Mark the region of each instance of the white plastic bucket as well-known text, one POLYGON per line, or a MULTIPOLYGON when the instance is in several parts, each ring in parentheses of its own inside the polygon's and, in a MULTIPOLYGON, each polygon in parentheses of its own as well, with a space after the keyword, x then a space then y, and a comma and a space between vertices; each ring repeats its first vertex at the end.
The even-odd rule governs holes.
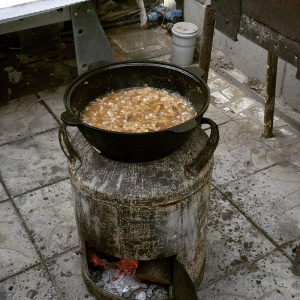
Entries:
POLYGON ((195 24, 188 22, 177 22, 172 28, 172 44, 171 63, 181 66, 186 66, 192 64, 193 60, 196 42, 198 32, 198 28, 195 24))

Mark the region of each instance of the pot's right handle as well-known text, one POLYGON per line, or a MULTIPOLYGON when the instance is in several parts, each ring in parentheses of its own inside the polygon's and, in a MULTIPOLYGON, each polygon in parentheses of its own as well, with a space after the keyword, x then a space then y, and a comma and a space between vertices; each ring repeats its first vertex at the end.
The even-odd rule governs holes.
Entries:
POLYGON ((72 145, 69 139, 68 134, 66 128, 67 125, 66 124, 62 124, 59 130, 59 141, 61 148, 68 159, 72 164, 81 164, 81 162, 80 158, 72 145))
POLYGON ((211 133, 209 139, 208 139, 206 144, 202 150, 200 152, 193 162, 186 166, 185 165, 185 170, 186 174, 190 177, 195 177, 201 170, 213 154, 218 144, 219 140, 219 133, 218 126, 215 122, 208 118, 203 118, 200 120, 200 124, 206 124, 210 125, 211 129, 211 133))

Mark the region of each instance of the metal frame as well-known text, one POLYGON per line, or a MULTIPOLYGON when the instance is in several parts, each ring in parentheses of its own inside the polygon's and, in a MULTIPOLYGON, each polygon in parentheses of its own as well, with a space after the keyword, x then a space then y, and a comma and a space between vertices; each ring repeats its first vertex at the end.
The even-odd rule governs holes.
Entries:
MULTIPOLYGON (((108 41, 91 1, 82 0, 68 1, 71 2, 80 2, 80 3, 58 8, 57 7, 50 11, 35 11, 35 14, 25 15, 23 19, 18 19, 11 17, 5 20, 2 13, 0 16, 0 34, 9 33, 46 25, 48 25, 71 20, 72 22, 78 73, 79 75, 88 70, 88 66, 98 61, 102 61, 115 62, 115 58, 108 41)), ((15 15, 20 16, 20 13, 15 15)))
POLYGON ((78 74, 81 74, 88 70, 88 66, 98 61, 115 62, 115 58, 107 38, 96 13, 90 1, 77 5, 71 6, 71 17, 72 21, 76 55, 77 62, 78 74))

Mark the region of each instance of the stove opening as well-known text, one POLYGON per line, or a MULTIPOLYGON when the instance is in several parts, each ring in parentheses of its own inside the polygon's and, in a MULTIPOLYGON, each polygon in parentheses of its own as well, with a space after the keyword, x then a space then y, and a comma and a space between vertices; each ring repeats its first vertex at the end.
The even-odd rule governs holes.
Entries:
POLYGON ((161 259, 144 261, 142 260, 120 259, 103 253, 86 242, 86 259, 88 266, 89 277, 93 282, 96 287, 114 296, 121 297, 125 299, 148 300, 153 299, 168 299, 172 298, 172 285, 173 263, 175 256, 161 259))

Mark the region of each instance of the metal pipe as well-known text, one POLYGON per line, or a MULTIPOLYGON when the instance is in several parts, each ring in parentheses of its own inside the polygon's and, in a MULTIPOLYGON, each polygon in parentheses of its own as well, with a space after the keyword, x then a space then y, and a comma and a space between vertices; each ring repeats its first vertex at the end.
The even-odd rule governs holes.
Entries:
POLYGON ((262 136, 266 138, 271 138, 273 135, 272 130, 273 132, 273 124, 275 104, 276 85, 277 73, 278 57, 269 51, 268 52, 267 68, 266 81, 266 96, 265 101, 264 124, 264 128, 262 136))
POLYGON ((215 20, 215 10, 213 9, 208 5, 205 10, 205 14, 203 28, 203 33, 200 44, 199 66, 204 72, 204 76, 203 78, 206 83, 208 79, 209 68, 210 64, 212 47, 214 30, 215 20))
POLYGON ((127 25, 137 24, 140 23, 140 18, 133 18, 135 19, 131 19, 115 22, 113 23, 109 23, 105 24, 105 23, 102 25, 103 29, 110 29, 119 27, 127 25))

